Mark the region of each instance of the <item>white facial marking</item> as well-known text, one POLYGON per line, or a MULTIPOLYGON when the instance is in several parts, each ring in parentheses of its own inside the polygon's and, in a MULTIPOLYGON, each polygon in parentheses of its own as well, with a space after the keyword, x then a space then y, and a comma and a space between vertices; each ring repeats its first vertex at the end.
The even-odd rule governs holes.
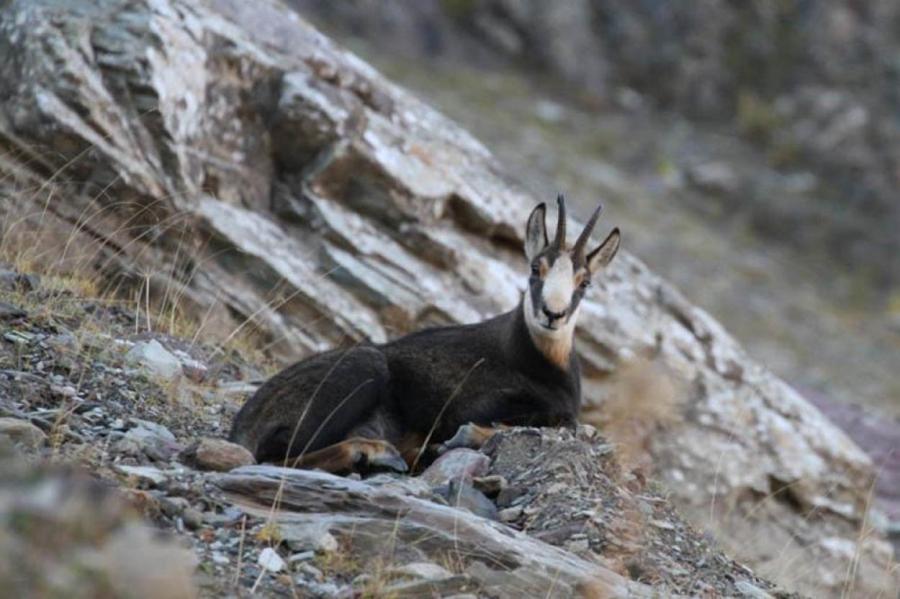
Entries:
POLYGON ((568 255, 561 255, 554 263, 544 280, 543 289, 543 302, 547 309, 553 312, 563 312, 568 308, 574 289, 574 279, 573 264, 568 255))
POLYGON ((555 320, 551 323, 549 318, 542 312, 541 305, 545 306, 550 310, 556 312, 562 312, 568 309, 575 288, 573 270, 573 264, 569 256, 563 255, 558 258, 544 279, 541 296, 536 314, 531 301, 523 302, 523 306, 526 323, 533 336, 554 344, 570 344, 580 307, 566 318, 555 320))

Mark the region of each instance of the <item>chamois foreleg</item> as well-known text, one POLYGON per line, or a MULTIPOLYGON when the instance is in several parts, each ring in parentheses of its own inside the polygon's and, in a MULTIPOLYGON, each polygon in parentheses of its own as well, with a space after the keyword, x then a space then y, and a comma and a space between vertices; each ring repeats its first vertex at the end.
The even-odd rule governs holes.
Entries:
POLYGON ((317 468, 335 474, 340 474, 355 471, 377 469, 388 469, 400 472, 408 471, 408 466, 402 455, 390 442, 378 439, 370 439, 355 437, 298 457, 293 463, 293 467, 310 468, 317 468))
POLYGON ((493 426, 489 427, 477 425, 473 423, 468 423, 461 426, 457 431, 454 436, 443 443, 440 447, 439 452, 443 453, 451 449, 460 448, 464 448, 479 449, 495 434, 506 427, 502 425, 493 426))

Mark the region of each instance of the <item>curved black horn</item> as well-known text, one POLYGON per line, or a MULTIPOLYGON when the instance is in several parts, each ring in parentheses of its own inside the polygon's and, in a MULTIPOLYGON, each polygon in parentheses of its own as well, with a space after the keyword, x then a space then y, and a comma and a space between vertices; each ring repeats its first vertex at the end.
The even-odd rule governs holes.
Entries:
POLYGON ((566 233, 566 218, 565 199, 563 194, 558 194, 557 200, 558 206, 558 217, 556 233, 554 241, 554 246, 557 250, 561 250, 565 249, 566 233))
POLYGON ((597 221, 602 210, 602 203, 595 210, 587 222, 582 232, 578 238, 573 248, 573 254, 576 258, 577 262, 583 260, 584 256, 585 247, 590 238, 597 221))

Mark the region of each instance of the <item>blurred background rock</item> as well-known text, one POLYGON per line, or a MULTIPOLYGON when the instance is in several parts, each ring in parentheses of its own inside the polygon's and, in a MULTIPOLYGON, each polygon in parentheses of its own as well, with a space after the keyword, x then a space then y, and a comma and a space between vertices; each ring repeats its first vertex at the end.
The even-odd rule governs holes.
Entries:
POLYGON ((825 1, 691 2, 584 0, 551 3, 534 0, 396 0, 391 2, 290 0, 302 14, 478 134, 531 191, 542 198, 565 189, 584 211, 600 197, 611 216, 625 226, 628 247, 688 292, 689 297, 721 319, 761 359, 822 407, 831 399, 864 404, 894 416, 900 414, 900 201, 900 117, 897 107, 900 66, 900 4, 888 1, 825 1))

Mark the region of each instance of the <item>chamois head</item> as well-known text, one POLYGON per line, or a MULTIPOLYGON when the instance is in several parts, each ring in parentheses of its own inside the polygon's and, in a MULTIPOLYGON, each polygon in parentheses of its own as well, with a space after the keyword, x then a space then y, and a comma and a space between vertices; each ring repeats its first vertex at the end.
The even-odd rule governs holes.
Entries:
POLYGON ((551 244, 548 238, 545 219, 547 207, 543 202, 533 210, 527 222, 525 240, 525 254, 530 263, 531 271, 528 290, 523 305, 526 321, 533 338, 544 351, 554 353, 550 358, 557 362, 567 361, 580 301, 591 282, 591 277, 610 262, 618 250, 620 238, 619 229, 615 228, 598 247, 587 253, 586 249, 602 207, 598 206, 573 246, 566 245, 566 214, 564 197, 560 194, 557 199, 558 205, 558 218, 555 236, 551 244))

